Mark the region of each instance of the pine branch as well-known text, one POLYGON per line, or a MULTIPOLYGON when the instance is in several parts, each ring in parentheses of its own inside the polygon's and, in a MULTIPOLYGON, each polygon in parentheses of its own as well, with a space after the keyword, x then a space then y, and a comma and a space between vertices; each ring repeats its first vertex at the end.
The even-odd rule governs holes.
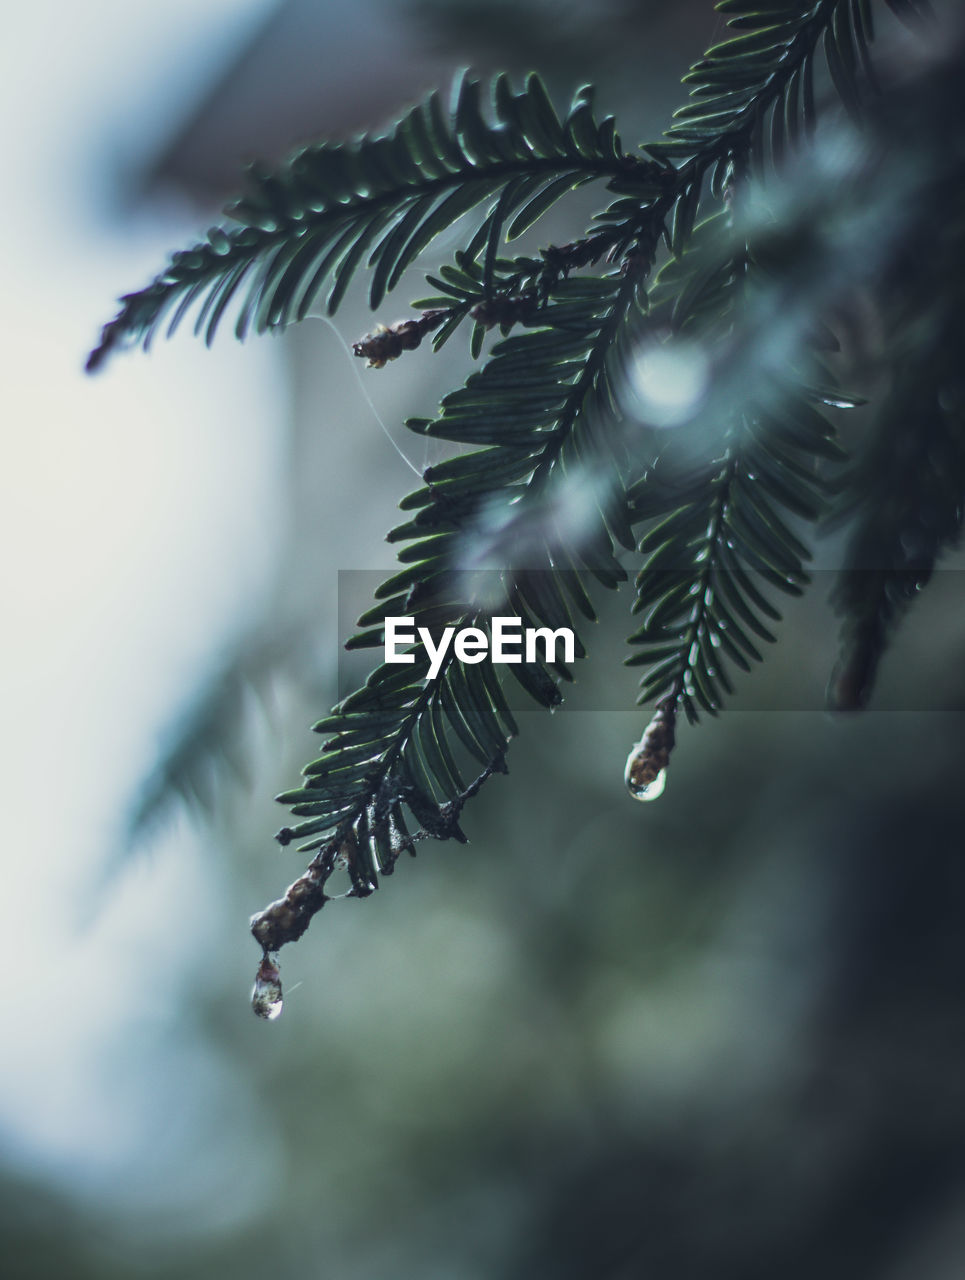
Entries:
MULTIPOLYGON (((608 489, 585 542, 562 537, 553 526, 552 497, 567 464, 585 466, 600 446, 586 436, 594 401, 607 392, 606 357, 637 291, 632 274, 560 282, 529 330, 497 345, 484 369, 470 378, 465 389, 444 398, 438 420, 410 420, 409 427, 423 434, 485 446, 426 472, 427 486, 402 501, 417 516, 388 536, 407 543, 399 557, 408 566, 378 589, 379 605, 359 620, 363 630, 349 641, 350 648, 380 648, 385 644, 385 616, 406 616, 430 631, 435 645, 444 626, 490 628, 493 615, 519 616, 525 626, 573 627, 573 608, 594 618, 585 580, 587 572, 612 587, 626 576, 613 555, 609 524, 615 523, 608 489), (518 542, 481 544, 480 515, 491 529, 500 525, 500 509, 512 519, 536 506, 540 533, 527 550, 531 568, 520 567, 518 542), (466 597, 465 578, 478 585, 479 573, 459 573, 469 549, 488 576, 486 609, 466 597)), ((316 729, 333 733, 320 758, 305 767, 306 784, 277 797, 305 821, 279 832, 280 843, 307 839, 302 850, 322 849, 306 874, 313 887, 334 868, 332 849, 341 851, 356 896, 367 896, 409 843, 403 805, 433 837, 465 839, 456 821, 464 803, 494 771, 503 771, 508 736, 518 732, 494 667, 461 664, 450 649, 434 681, 428 680, 429 658, 424 644, 411 647, 412 663, 401 669, 385 662, 316 729), (456 756, 459 748, 486 767, 467 789, 456 756)), ((261 943, 298 936, 326 899, 313 889, 298 889, 297 933, 265 925, 290 909, 277 904, 254 919, 253 932, 261 943)), ((570 673, 537 661, 507 668, 538 705, 555 706, 561 699, 557 681, 570 673)))
MULTIPOLYGON (((658 697, 673 717, 681 708, 692 723, 704 712, 715 716, 733 687, 731 670, 749 671, 762 657, 759 644, 776 640, 772 624, 781 620, 768 589, 799 596, 809 580, 803 566, 811 554, 792 526, 799 519, 813 521, 823 511, 826 480, 815 460, 841 458, 831 425, 815 405, 851 403, 830 387, 831 377, 811 350, 814 318, 841 282, 833 261, 815 265, 817 235, 801 234, 795 223, 749 241, 747 215, 725 210, 697 225, 684 250, 665 264, 650 294, 646 336, 637 358, 683 360, 685 380, 704 381, 675 421, 675 448, 688 449, 702 461, 675 470, 672 450, 652 464, 631 491, 631 520, 650 524, 638 547, 647 558, 637 578, 634 610, 646 619, 628 641, 641 649, 626 662, 646 667, 640 701, 658 697), (793 299, 794 322, 783 319, 793 299)), ((648 407, 630 394, 631 409, 646 422, 648 407)), ((815 208, 803 205, 800 220, 807 223, 815 208)), ((638 798, 652 799, 650 791, 630 788, 638 798)))
POLYGON ((813 136, 817 121, 814 86, 815 56, 822 45, 831 79, 842 103, 852 116, 861 117, 863 93, 876 84, 868 47, 874 36, 870 0, 813 0, 809 3, 769 3, 764 0, 719 0, 717 11, 728 15, 728 28, 737 33, 710 48, 682 80, 691 86, 692 102, 676 111, 665 141, 646 146, 648 153, 658 157, 693 157, 688 166, 698 178, 712 163, 716 165, 711 189, 720 194, 726 185, 729 163, 738 156, 748 156, 753 172, 761 172, 766 152, 779 164, 789 140, 793 146, 813 136))
POLYGON ((763 660, 758 644, 777 639, 768 625, 781 619, 757 580, 790 595, 798 595, 809 580, 803 566, 811 554, 787 523, 782 510, 789 498, 800 513, 818 514, 823 488, 810 467, 814 445, 821 449, 831 438, 827 423, 804 398, 793 399, 789 389, 780 402, 735 412, 725 430, 723 455, 693 481, 671 491, 668 514, 640 541, 648 560, 638 577, 634 612, 649 611, 644 624, 629 640, 643 647, 627 664, 649 666, 640 700, 664 696, 696 723, 699 709, 713 715, 721 708, 723 695, 734 692, 727 666, 749 672, 751 662, 763 660))
MULTIPOLYGON (((786 144, 814 132, 813 58, 822 40, 831 78, 848 112, 861 116, 865 92, 879 90, 867 47, 873 35, 870 4, 829 0, 809 5, 765 5, 726 0, 717 7, 741 33, 710 50, 686 78, 696 101, 677 112, 667 142, 647 149, 656 156, 690 156, 677 173, 694 172, 694 187, 678 199, 670 241, 673 254, 651 297, 649 328, 671 344, 689 338, 710 361, 709 390, 689 431, 705 433, 704 455, 717 458, 669 483, 653 484, 654 470, 633 490, 634 519, 662 517, 640 543, 649 559, 638 577, 636 607, 647 619, 630 641, 642 649, 628 662, 651 667, 643 680, 643 698, 655 696, 693 721, 701 710, 715 715, 732 686, 728 666, 748 671, 780 615, 755 580, 796 595, 808 581, 803 566, 810 553, 787 519, 814 520, 824 509, 828 481, 814 459, 841 457, 829 423, 814 405, 848 403, 805 346, 813 343, 821 309, 855 283, 866 267, 838 226, 836 251, 822 232, 830 213, 808 192, 781 230, 777 270, 769 272, 756 246, 727 242, 728 213, 692 229, 704 171, 714 162, 711 190, 733 204, 766 158, 780 165, 786 144), (781 345, 782 376, 776 379, 760 364, 770 325, 787 328, 785 307, 793 307, 802 319, 781 345), (762 274, 776 277, 750 306, 743 291, 762 274), (804 359, 806 364, 796 384, 787 373, 804 359), (738 385, 754 372, 750 396, 738 385)), ((853 636, 881 635, 881 620, 851 624, 853 636)), ((877 252, 891 252, 895 229, 886 225, 877 252)), ((854 585, 848 602, 857 608, 854 585)))
POLYGON ((933 73, 927 97, 910 86, 891 100, 879 125, 889 158, 870 195, 900 189, 905 217, 873 282, 886 333, 881 365, 888 375, 881 409, 863 450, 837 487, 836 520, 852 526, 844 567, 832 599, 842 618, 841 654, 829 684, 828 703, 837 710, 855 710, 868 704, 881 659, 899 622, 931 578, 940 555, 960 542, 965 504, 965 402, 960 355, 965 343, 965 159, 960 69, 953 64, 933 73))
MULTIPOLYGON (((390 541, 405 542, 399 558, 405 566, 378 589, 379 605, 359 620, 363 630, 348 643, 352 648, 381 648, 385 642, 385 616, 411 616, 414 628, 427 627, 436 643, 443 627, 488 626, 490 616, 508 613, 554 628, 572 625, 571 613, 552 570, 563 570, 578 609, 593 617, 583 581, 588 573, 612 587, 626 576, 613 555, 607 511, 595 508, 590 534, 582 545, 553 529, 552 491, 565 463, 585 459, 595 446, 586 437, 588 410, 601 391, 604 357, 635 289, 632 281, 619 277, 562 281, 527 331, 497 344, 482 372, 472 375, 464 389, 444 398, 438 420, 412 419, 407 425, 419 433, 483 447, 426 471, 426 486, 403 500, 402 507, 417 514, 389 534, 390 541), (504 530, 535 507, 540 528, 521 565, 517 531, 505 546, 483 530, 504 530), (478 580, 464 570, 480 568, 500 579, 486 609, 466 594, 478 580)), ((419 821, 432 807, 453 800, 464 789, 446 737, 451 732, 485 765, 504 750, 515 725, 490 666, 462 667, 449 653, 436 681, 428 681, 429 657, 423 644, 412 649, 414 662, 404 668, 385 663, 320 728, 335 731, 322 758, 306 767, 307 784, 278 798, 311 821, 283 831, 284 839, 312 837, 308 850, 324 842, 328 831, 356 828, 378 793, 424 806, 419 821)), ((556 680, 541 663, 509 667, 528 693, 545 706, 560 701, 556 680)))
MULTIPOLYGON (((172 330, 192 307, 208 342, 236 298, 238 336, 301 320, 322 296, 333 313, 359 270, 368 267, 373 310, 443 230, 472 213, 463 247, 427 279, 432 290, 410 318, 360 337, 354 351, 377 370, 430 339, 437 352, 467 319, 474 358, 494 327, 503 335, 464 386, 444 397, 437 417, 409 420, 413 433, 464 444, 469 450, 425 471, 424 485, 401 502, 408 519, 390 533, 401 567, 383 584, 348 648, 381 650, 390 618, 407 617, 418 636, 402 666, 387 661, 315 728, 327 737, 300 785, 279 797, 299 820, 277 834, 315 856, 287 894, 251 921, 265 954, 255 987, 256 1011, 272 1018, 281 1006, 280 974, 270 953, 304 933, 337 866, 347 869, 351 896, 366 896, 422 838, 463 840, 461 809, 504 762, 517 729, 499 673, 439 647, 451 630, 475 626, 485 641, 504 614, 552 632, 595 617, 591 590, 626 578, 617 548, 644 555, 634 606, 644 623, 631 639, 656 714, 627 762, 627 787, 641 800, 660 794, 681 710, 690 720, 719 711, 736 671, 749 671, 780 617, 771 596, 803 590, 810 551, 797 522, 816 520, 829 495, 828 468, 843 456, 822 406, 847 407, 821 354, 836 343, 821 319, 825 308, 876 273, 915 280, 910 317, 893 316, 895 333, 916 333, 914 318, 930 313, 960 339, 964 296, 946 288, 947 307, 927 312, 947 273, 963 274, 961 103, 950 85, 933 99, 954 125, 910 109, 908 90, 880 84, 871 55, 871 0, 720 0, 730 31, 685 76, 691 94, 662 140, 625 156, 611 118, 598 123, 584 89, 561 121, 535 75, 518 94, 498 76, 487 115, 475 79, 456 85, 449 115, 434 94, 385 135, 309 147, 280 169, 253 171, 230 230, 217 227, 142 291, 127 296, 87 364, 95 369, 117 345, 150 340, 168 314, 172 330), (868 146, 855 149, 849 193, 802 159, 818 125, 814 77, 822 54, 836 95, 868 146), (596 179, 615 197, 579 238, 510 260, 501 254, 571 190, 596 179), (688 363, 686 394, 661 406, 645 370, 664 360, 688 363), (770 223, 757 206, 764 173, 782 177, 785 206, 770 223), (932 275, 918 268, 920 243, 934 244, 932 275), (871 200, 880 217, 872 231, 862 207, 871 200), (928 215, 907 212, 923 198, 928 215)), ((860 701, 895 617, 960 530, 965 459, 961 393, 943 334, 933 361, 912 358, 913 343, 892 352, 896 392, 866 454, 839 485, 841 509, 856 523, 853 557, 880 556, 875 576, 845 575, 837 600, 845 613, 846 687, 860 701), (897 441, 916 468, 907 502, 900 495, 901 469, 886 460, 897 441)), ((545 657, 507 667, 537 705, 558 705, 570 663, 545 657)), ((925 0, 886 0, 911 27, 930 19, 925 0)))
MULTIPOLYGON (((361 847, 350 837, 342 841, 332 840, 315 855, 306 871, 289 888, 283 897, 252 917, 250 924, 252 934, 263 948, 264 956, 254 994, 255 1010, 262 1017, 273 1018, 279 1014, 282 996, 279 969, 268 957, 287 943, 297 941, 307 929, 312 919, 330 899, 325 892, 325 885, 339 862, 345 863, 353 880, 353 891, 363 896, 376 886, 370 881, 363 881, 363 876, 372 872, 361 864, 361 847)), ((409 835, 398 812, 391 812, 387 820, 386 833, 389 870, 403 850, 415 856, 415 843, 428 837, 445 838, 438 830, 425 829, 409 835)), ((503 771, 501 756, 497 755, 478 777, 444 808, 439 819, 452 829, 457 829, 459 815, 464 804, 475 795, 493 771, 503 771)))
MULTIPOLYGON (((960 544, 965 500, 965 399, 955 358, 950 365, 946 357, 965 342, 960 308, 945 314, 937 344, 893 368, 893 387, 865 453, 840 485, 842 507, 854 522, 844 565, 832 601, 843 618, 840 657, 829 682, 828 701, 833 710, 862 709, 871 697, 881 659, 899 622, 931 579, 940 554, 960 544)), ((956 261, 965 265, 965 246, 960 246, 956 261)))
POLYGON ((234 329, 241 339, 252 325, 258 332, 305 318, 328 279, 327 311, 333 315, 358 269, 365 263, 371 268, 370 301, 373 310, 432 241, 460 217, 488 200, 483 226, 494 242, 509 222, 509 237, 518 236, 568 192, 589 181, 621 179, 641 196, 661 190, 663 167, 624 155, 610 116, 598 124, 593 116, 590 89, 581 90, 561 122, 538 76, 530 75, 524 92, 514 93, 505 75, 492 82, 492 124, 482 112, 479 83, 467 75, 454 86, 451 112, 447 115, 436 92, 408 113, 389 135, 363 137, 355 143, 324 143, 303 149, 282 169, 252 168, 246 193, 227 210, 237 227, 214 227, 203 242, 173 256, 170 265, 145 289, 125 296, 120 314, 107 324, 87 364, 89 372, 99 367, 110 352, 126 341, 148 343, 170 311, 169 335, 194 303, 201 303, 194 327, 210 343, 227 309, 244 283, 248 289, 234 329))

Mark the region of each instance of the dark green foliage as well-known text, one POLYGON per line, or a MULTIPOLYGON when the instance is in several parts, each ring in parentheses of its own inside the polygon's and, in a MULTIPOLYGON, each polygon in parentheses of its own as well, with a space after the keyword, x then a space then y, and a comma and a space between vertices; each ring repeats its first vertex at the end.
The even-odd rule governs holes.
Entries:
MULTIPOLYGON (((863 707, 871 694, 879 662, 896 623, 931 577, 940 554, 959 540, 962 528, 965 467, 965 383, 961 355, 965 345, 965 108, 961 96, 961 68, 952 64, 933 74, 928 95, 899 95, 884 114, 881 133, 888 139, 889 157, 876 181, 895 191, 900 173, 894 157, 913 153, 916 163, 900 171, 902 199, 909 212, 887 263, 874 282, 879 316, 886 329, 889 359, 880 407, 864 449, 841 480, 836 507, 837 521, 851 520, 851 537, 834 600, 843 617, 841 656, 829 689, 829 702, 842 710, 863 707)), ((912 6, 894 6, 901 14, 912 6)))
MULTIPOLYGON (((586 613, 586 576, 614 585, 626 576, 613 554, 605 510, 598 510, 598 536, 568 548, 541 500, 556 469, 578 468, 596 447, 587 437, 588 408, 600 394, 612 332, 633 290, 620 276, 561 280, 553 287, 529 328, 497 344, 482 373, 472 375, 464 389, 445 397, 438 420, 409 420, 411 430, 482 447, 425 472, 426 486, 402 501, 416 516, 389 534, 390 540, 407 543, 398 558, 406 566, 379 589, 380 605, 360 620, 365 630, 348 642, 350 647, 381 647, 384 641, 383 617, 405 615, 437 636, 444 626, 487 626, 487 616, 509 613, 550 627, 572 626, 573 603, 586 613), (495 538, 488 557, 482 553, 483 526, 476 528, 485 495, 485 527, 512 533, 531 507, 539 511, 543 535, 530 547, 528 562, 502 574, 506 551, 495 538), (485 594, 496 591, 484 609, 466 599, 474 575, 456 570, 471 543, 479 560, 485 594)), ((323 723, 328 755, 306 768, 307 785, 280 797, 298 815, 312 818, 291 830, 292 837, 313 837, 303 848, 316 848, 346 817, 357 818, 345 796, 378 792, 391 797, 385 820, 402 797, 418 796, 437 807, 457 800, 466 785, 449 744, 461 745, 483 766, 501 757, 516 726, 490 665, 462 665, 449 655, 436 681, 425 680, 429 661, 419 645, 412 666, 383 665, 323 723)), ((508 668, 539 704, 559 703, 558 676, 537 662, 508 668)), ((381 828, 373 821, 369 832, 375 841, 381 828)))
POLYGON ((409 112, 390 133, 348 144, 323 143, 302 149, 283 170, 250 169, 246 193, 227 210, 238 226, 213 228, 203 242, 173 256, 169 267, 146 289, 124 297, 121 313, 107 325, 87 367, 94 370, 120 341, 149 341, 169 314, 169 335, 194 304, 199 304, 194 330, 211 342, 226 309, 246 285, 235 328, 238 337, 303 319, 325 290, 327 311, 334 314, 358 268, 371 268, 370 301, 374 309, 431 241, 463 215, 485 203, 484 234, 496 244, 507 224, 510 238, 519 234, 569 191, 592 179, 620 180, 644 197, 663 181, 660 166, 624 155, 611 118, 596 123, 590 89, 581 90, 561 122, 535 74, 517 94, 503 76, 492 82, 492 124, 481 109, 479 83, 467 75, 455 87, 449 113, 437 93, 409 112))
MULTIPOLYGON (((238 336, 300 320, 323 299, 331 313, 362 266, 374 309, 440 233, 465 216, 463 248, 431 275, 422 317, 366 337, 355 349, 379 368, 430 333, 438 351, 468 317, 471 354, 480 358, 488 329, 502 330, 480 370, 443 400, 437 418, 409 420, 409 430, 469 447, 424 473, 424 486, 401 501, 399 570, 383 586, 348 647, 381 650, 386 617, 404 615, 437 639, 444 627, 488 627, 502 613, 551 630, 594 618, 593 589, 618 586, 635 558, 637 629, 630 664, 644 666, 641 700, 660 698, 663 716, 713 714, 776 636, 779 597, 807 587, 808 525, 831 508, 856 522, 851 561, 836 598, 845 618, 845 656, 837 703, 864 702, 891 625, 960 529, 965 458, 962 381, 954 363, 961 348, 964 250, 960 63, 929 69, 929 107, 913 108, 922 84, 884 84, 871 59, 875 6, 868 0, 720 0, 729 30, 683 77, 691 95, 661 140, 625 155, 610 118, 597 122, 585 88, 560 119, 535 74, 520 93, 498 76, 483 110, 479 83, 464 76, 446 113, 437 94, 408 113, 388 135, 307 148, 278 171, 253 170, 245 196, 228 210, 236 222, 175 259, 149 288, 128 296, 88 362, 92 369, 120 342, 149 340, 166 317, 172 327, 196 304, 196 329, 209 339, 236 297, 238 336), (880 357, 891 366, 896 390, 866 433, 868 444, 846 471, 830 412, 857 403, 837 389, 838 341, 825 319, 874 287, 888 336, 880 357), (503 250, 577 186, 600 180, 612 197, 579 238, 509 259, 503 250), (838 150, 822 148, 818 106, 853 122, 838 150), (653 368, 682 377, 686 394, 663 401, 653 368)), ((254 922, 254 934, 270 950, 299 935, 325 900, 324 883, 340 861, 361 897, 422 837, 462 839, 460 809, 503 761, 516 725, 496 669, 445 657, 437 680, 428 680, 429 654, 419 641, 408 665, 384 665, 316 727, 326 740, 299 787, 279 797, 300 821, 278 835, 316 853, 305 876, 254 922)), ((538 705, 555 706, 571 673, 563 662, 533 662, 505 668, 538 705)), ((889 0, 888 7, 912 29, 933 20, 927 3, 889 0)))
MULTIPOLYGON (((781 351, 782 370, 759 368, 751 392, 734 393, 731 379, 746 374, 746 348, 758 352, 771 308, 755 316, 747 296, 761 267, 752 245, 732 233, 730 216, 718 214, 697 227, 681 256, 672 258, 660 273, 650 298, 649 322, 721 353, 733 372, 721 371, 700 415, 705 441, 705 460, 675 477, 667 450, 636 483, 630 493, 632 522, 652 522, 638 546, 646 558, 638 574, 634 611, 645 615, 645 621, 629 642, 642 648, 627 662, 650 667, 643 679, 643 699, 671 696, 693 722, 701 710, 714 715, 732 686, 728 667, 749 671, 751 661, 761 661, 760 644, 776 639, 771 626, 781 618, 769 599, 769 588, 797 595, 808 580, 803 564, 811 555, 788 522, 815 519, 823 509, 822 463, 839 455, 832 427, 818 407, 830 395, 814 385, 819 363, 797 340, 781 351), (805 367, 794 369, 795 354, 805 367)), ((784 255, 786 271, 794 255, 784 255)))

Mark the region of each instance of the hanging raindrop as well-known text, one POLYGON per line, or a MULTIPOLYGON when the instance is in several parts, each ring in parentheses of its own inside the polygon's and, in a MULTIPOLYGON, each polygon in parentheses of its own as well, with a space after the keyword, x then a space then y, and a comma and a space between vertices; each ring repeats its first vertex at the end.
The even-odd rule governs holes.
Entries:
POLYGON ((661 769, 656 775, 651 782, 647 783, 632 780, 629 770, 627 776, 627 785, 631 795, 638 800, 646 802, 658 799, 665 789, 666 779, 666 769, 661 769))
POLYGON ((266 952, 257 971, 251 997, 252 1009, 257 1016, 267 1020, 276 1020, 283 1010, 283 998, 279 967, 266 952))
POLYGON ((625 782, 631 796, 640 801, 651 801, 656 799, 664 792, 669 756, 675 744, 674 730, 676 715, 675 699, 668 695, 657 703, 654 717, 646 728, 640 741, 633 746, 627 760, 625 772, 625 782))

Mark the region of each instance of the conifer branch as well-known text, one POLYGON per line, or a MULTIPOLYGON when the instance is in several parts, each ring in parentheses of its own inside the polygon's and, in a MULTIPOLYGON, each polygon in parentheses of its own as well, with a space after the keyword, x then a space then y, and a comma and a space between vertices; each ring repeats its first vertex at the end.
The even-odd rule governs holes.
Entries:
POLYGON ((366 259, 372 271, 369 300, 373 310, 430 242, 465 213, 490 200, 485 226, 495 239, 507 224, 511 239, 520 234, 568 192, 589 181, 621 179, 644 196, 663 180, 662 167, 623 153, 611 117, 598 124, 592 115, 592 89, 581 90, 563 121, 558 118, 539 77, 531 75, 523 92, 514 93, 503 75, 492 84, 492 125, 480 107, 480 83, 467 75, 454 86, 451 113, 447 115, 437 93, 408 113, 390 134, 347 144, 324 143, 303 149, 283 169, 251 168, 246 193, 226 210, 238 227, 213 227, 204 241, 173 256, 170 265, 145 289, 124 296, 122 310, 105 327, 86 367, 94 372, 112 351, 126 341, 149 343, 166 313, 173 311, 167 334, 171 334, 193 304, 203 299, 194 327, 209 343, 242 283, 249 285, 235 325, 237 337, 304 319, 329 276, 328 313, 335 313, 354 274, 366 259))
MULTIPOLYGON (((493 81, 488 112, 471 76, 457 83, 448 114, 435 93, 384 135, 306 148, 284 167, 252 171, 246 194, 229 211, 237 223, 178 256, 148 288, 127 296, 87 363, 93 370, 120 344, 149 341, 169 314, 171 330, 196 305, 195 329, 209 340, 237 298, 237 335, 299 321, 323 296, 334 313, 355 276, 367 266, 374 310, 440 234, 465 214, 471 224, 456 256, 427 277, 433 295, 415 301, 411 317, 361 337, 354 352, 378 369, 430 339, 437 352, 467 319, 473 357, 481 357, 488 332, 502 331, 479 369, 442 400, 437 417, 409 419, 409 430, 469 447, 425 472, 424 485, 401 501, 407 519, 388 535, 399 546, 399 569, 381 586, 347 648, 380 650, 390 618, 407 617, 421 633, 401 666, 387 661, 315 728, 327 737, 299 786, 279 796, 298 820, 277 838, 314 854, 307 871, 251 924, 264 953, 256 984, 255 1010, 270 1018, 281 1008, 280 975, 271 954, 308 928, 337 866, 346 867, 353 897, 367 896, 421 838, 462 839, 462 807, 499 770, 517 728, 498 670, 444 653, 430 677, 430 653, 446 628, 477 627, 485 638, 505 612, 530 625, 573 631, 575 657, 584 653, 573 619, 595 620, 592 589, 625 580, 624 553, 642 557, 633 609, 642 616, 629 663, 644 666, 641 700, 658 699, 653 719, 627 762, 626 784, 639 800, 660 794, 679 715, 717 714, 732 689, 732 672, 752 669, 780 618, 772 593, 800 594, 810 550, 801 522, 814 523, 832 497, 854 528, 850 563, 837 592, 845 631, 838 703, 863 703, 891 628, 944 549, 960 537, 965 479, 964 399, 956 366, 965 296, 946 282, 965 278, 965 163, 959 63, 942 71, 925 112, 913 109, 914 90, 882 82, 874 66, 872 0, 719 0, 729 31, 683 77, 691 92, 663 138, 627 156, 610 117, 598 123, 586 88, 560 118, 536 75, 517 93, 503 75, 493 81), (824 408, 855 404, 838 390, 823 354, 837 345, 822 310, 878 273, 895 392, 843 480, 828 474, 844 457, 824 408), (822 56, 837 98, 861 138, 847 198, 806 169, 818 122, 814 79, 822 56), (529 256, 504 257, 504 249, 579 185, 599 180, 613 198, 582 235, 529 256), (689 360, 691 388, 666 418, 647 390, 646 361, 689 360), (790 208, 771 225, 747 212, 766 173, 790 208), (877 200, 886 214, 871 236, 857 213, 862 200, 877 200)), ((545 658, 507 667, 537 705, 558 705, 569 662, 545 658)), ((926 0, 885 0, 909 27, 933 20, 926 0)))

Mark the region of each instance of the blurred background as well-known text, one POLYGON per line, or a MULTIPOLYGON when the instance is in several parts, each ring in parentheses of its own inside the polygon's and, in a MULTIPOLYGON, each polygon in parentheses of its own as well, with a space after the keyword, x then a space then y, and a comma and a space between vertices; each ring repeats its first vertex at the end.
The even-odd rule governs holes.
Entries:
MULTIPOLYGON (((4 6, 3 376, 4 750, 6 1019, 0 1055, 0 1231, 8 1277, 338 1276, 342 1280, 680 1276, 957 1280, 965 1271, 965 872, 962 861, 965 620, 957 559, 930 585, 886 661, 872 711, 836 721, 818 710, 836 644, 827 595, 838 546, 821 546, 815 591, 788 610, 780 645, 721 720, 681 732, 665 797, 642 808, 623 792, 623 760, 649 717, 622 662, 629 598, 609 599, 574 696, 556 716, 524 711, 507 778, 495 778, 465 814, 470 846, 425 845, 373 899, 334 904, 284 959, 285 1016, 268 1026, 253 1019, 246 999, 258 954, 245 923, 303 869, 271 839, 284 814, 272 801, 314 750, 309 727, 336 698, 339 571, 391 568, 383 535, 414 478, 376 417, 419 471, 436 457, 398 425, 462 378, 467 356, 421 352, 363 380, 346 347, 374 324, 359 296, 329 325, 312 319, 283 336, 234 344, 227 329, 209 352, 184 332, 85 381, 82 361, 119 293, 138 287, 215 218, 246 159, 282 157, 296 142, 375 125, 462 66, 542 71, 561 102, 590 79, 628 144, 658 134, 679 97, 678 76, 722 28, 708 1, 572 3, 367 0, 347 9, 317 0, 168 0, 164 6, 41 0, 4 6)), ((423 289, 416 278, 380 318, 390 324, 423 289)), ((579 234, 586 207, 576 202, 557 239, 579 234)))

